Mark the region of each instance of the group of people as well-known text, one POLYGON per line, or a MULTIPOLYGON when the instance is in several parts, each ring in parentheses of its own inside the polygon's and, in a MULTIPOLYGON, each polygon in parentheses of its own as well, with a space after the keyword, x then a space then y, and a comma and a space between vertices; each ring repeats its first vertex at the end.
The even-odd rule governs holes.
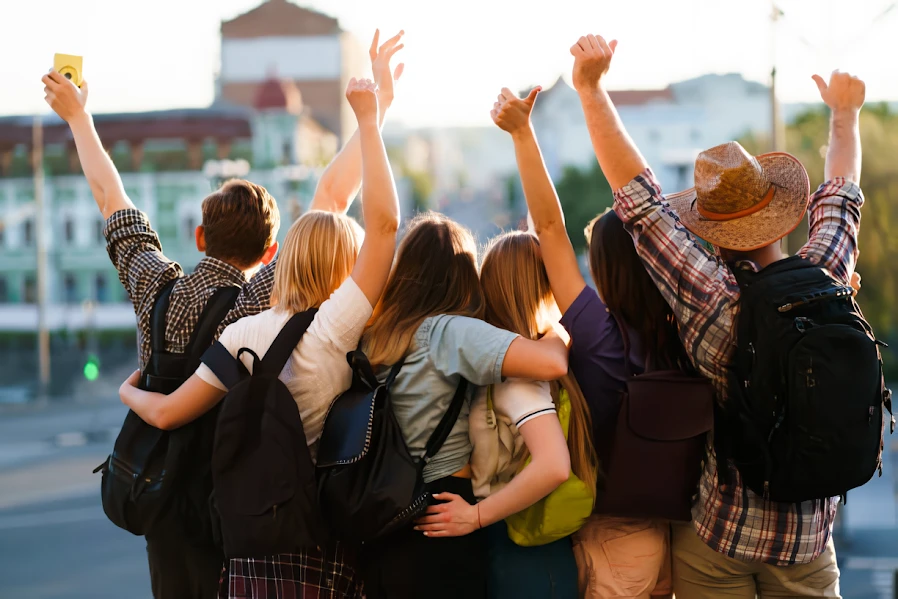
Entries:
POLYGON ((370 51, 374 81, 352 79, 345 92, 359 127, 322 175, 309 210, 291 225, 280 247, 276 239, 281 219, 275 201, 261 185, 233 179, 204 199, 195 245, 206 255, 189 275, 166 256, 146 215, 134 207, 92 124, 86 92, 54 71, 43 77, 47 103, 69 124, 85 175, 104 218, 108 251, 137 314, 140 368, 121 388, 121 400, 147 423, 164 430, 179 429, 204 415, 224 398, 229 387, 205 364, 168 396, 141 388, 141 373, 152 358, 151 317, 159 291, 175 281, 164 327, 166 352, 184 352, 208 299, 221 287, 240 287, 238 298, 218 327, 218 342, 251 370, 292 315, 317 308, 314 319, 280 374, 296 403, 313 458, 329 407, 353 382, 347 354, 360 347, 382 378, 402 360, 391 390, 392 408, 411 455, 420 455, 463 379, 472 391, 444 444, 422 471, 432 504, 411 526, 359 547, 338 541, 292 554, 226 559, 211 539, 187 538, 185 524, 172 517, 145 534, 153 591, 156 598, 261 597, 605 597, 839 597, 839 576, 831 533, 838 497, 791 504, 773 501, 747 488, 731 463, 718 463, 710 438, 689 522, 627 517, 595 511, 573 535, 538 546, 521 546, 510 540, 505 520, 542 500, 575 475, 595 498, 610 451, 623 395, 631 375, 661 368, 690 370, 712 381, 719 403, 727 402, 740 295, 734 268, 759 271, 785 258, 780 241, 809 215, 809 238, 799 254, 848 286, 854 281, 861 205, 858 115, 864 100, 864 82, 841 72, 815 81, 833 116, 824 183, 812 194, 802 164, 784 153, 753 157, 734 141, 699 155, 694 189, 667 197, 627 133, 607 92, 605 78, 618 45, 591 34, 572 45, 573 77, 599 164, 614 191, 614 209, 597 216, 586 229, 591 282, 584 279, 529 117, 540 88, 523 98, 504 88, 492 107, 492 119, 512 140, 529 213, 529 230, 504 233, 491 240, 481 256, 469 230, 439 213, 418 214, 402 230, 397 193, 380 131, 400 71, 389 64, 401 45, 401 33, 380 45, 376 34, 370 51), (363 230, 346 212, 360 187, 363 230))

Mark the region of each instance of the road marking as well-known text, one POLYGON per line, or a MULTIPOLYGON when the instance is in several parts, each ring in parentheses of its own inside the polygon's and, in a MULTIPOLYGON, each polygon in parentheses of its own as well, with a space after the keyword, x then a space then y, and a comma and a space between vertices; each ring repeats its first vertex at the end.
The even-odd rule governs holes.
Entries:
POLYGON ((69 523, 74 523, 105 519, 105 513, 97 506, 84 508, 59 510, 48 512, 32 513, 13 516, 0 516, 0 530, 7 530, 19 528, 32 528, 69 523))

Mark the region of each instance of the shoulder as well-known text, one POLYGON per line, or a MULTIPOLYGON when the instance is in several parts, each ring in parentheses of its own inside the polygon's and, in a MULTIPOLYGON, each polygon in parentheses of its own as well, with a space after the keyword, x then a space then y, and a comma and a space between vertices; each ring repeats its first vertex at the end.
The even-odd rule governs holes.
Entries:
POLYGON ((514 378, 509 378, 504 382, 493 386, 493 402, 495 410, 499 413, 507 417, 509 421, 519 427, 529 420, 537 416, 555 412, 555 407, 548 382, 514 378))
POLYGON ((273 309, 269 309, 254 315, 244 317, 227 326, 219 337, 219 342, 233 354, 243 347, 257 351, 264 351, 284 325, 290 315, 273 309))

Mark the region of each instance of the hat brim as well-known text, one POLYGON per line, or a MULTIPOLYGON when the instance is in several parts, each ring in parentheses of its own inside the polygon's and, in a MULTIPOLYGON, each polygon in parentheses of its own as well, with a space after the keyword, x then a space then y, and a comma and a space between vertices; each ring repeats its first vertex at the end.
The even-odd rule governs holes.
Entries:
POLYGON ((805 217, 808 208, 810 191, 808 174, 802 164, 794 157, 786 153, 777 152, 760 155, 756 157, 767 178, 775 185, 774 197, 766 207, 750 215, 725 221, 710 220, 702 216, 695 207, 696 193, 694 188, 665 197, 678 216, 682 224, 691 232, 702 239, 718 247, 738 251, 751 251, 771 244, 783 238, 796 229, 805 217))

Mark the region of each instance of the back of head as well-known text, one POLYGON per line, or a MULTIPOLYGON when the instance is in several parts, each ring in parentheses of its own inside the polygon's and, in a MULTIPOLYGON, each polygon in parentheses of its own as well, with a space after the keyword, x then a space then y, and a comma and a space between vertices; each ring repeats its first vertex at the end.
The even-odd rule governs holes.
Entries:
POLYGON ((227 182, 219 189, 205 198, 202 204, 202 218, 206 247, 206 255, 221 260, 241 269, 248 269, 258 263, 267 249, 274 244, 280 224, 279 210, 275 201, 264 187, 241 179, 235 179, 227 182))
POLYGON ((311 211, 299 218, 290 228, 283 243, 276 268, 272 299, 278 310, 296 313, 320 306, 351 274, 360 250, 363 234, 361 227, 351 218, 341 214, 319 211, 311 211))
POLYGON ((652 359, 658 366, 688 368, 689 363, 679 338, 677 325, 672 311, 646 270, 635 249, 633 240, 616 214, 610 209, 590 222, 586 229, 590 271, 599 293, 610 312, 616 315, 630 331, 638 336, 648 359, 652 359))
MULTIPOLYGON (((537 237, 531 234, 517 231, 503 234, 492 240, 484 256, 481 272, 481 282, 486 303, 485 320, 494 326, 514 332, 526 338, 536 340, 548 327, 557 311, 537 237)), ((571 405, 568 441, 572 470, 590 489, 595 489, 598 461, 592 438, 592 420, 588 405, 573 375, 569 373, 551 386, 553 399, 557 405, 561 389, 567 391, 571 405)))
POLYGON ((449 314, 482 317, 484 303, 478 275, 476 245, 470 232, 462 226, 437 212, 416 216, 409 224, 399 247, 393 268, 380 301, 375 309, 371 324, 363 338, 365 350, 372 364, 394 364, 407 353, 416 330, 427 317, 443 314, 449 314))
POLYGON ((529 339, 536 339, 547 326, 547 314, 554 301, 545 267, 543 263, 537 238, 529 233, 516 231, 499 235, 491 241, 484 255, 480 278, 485 300, 484 319, 492 325, 511 331, 529 339))

